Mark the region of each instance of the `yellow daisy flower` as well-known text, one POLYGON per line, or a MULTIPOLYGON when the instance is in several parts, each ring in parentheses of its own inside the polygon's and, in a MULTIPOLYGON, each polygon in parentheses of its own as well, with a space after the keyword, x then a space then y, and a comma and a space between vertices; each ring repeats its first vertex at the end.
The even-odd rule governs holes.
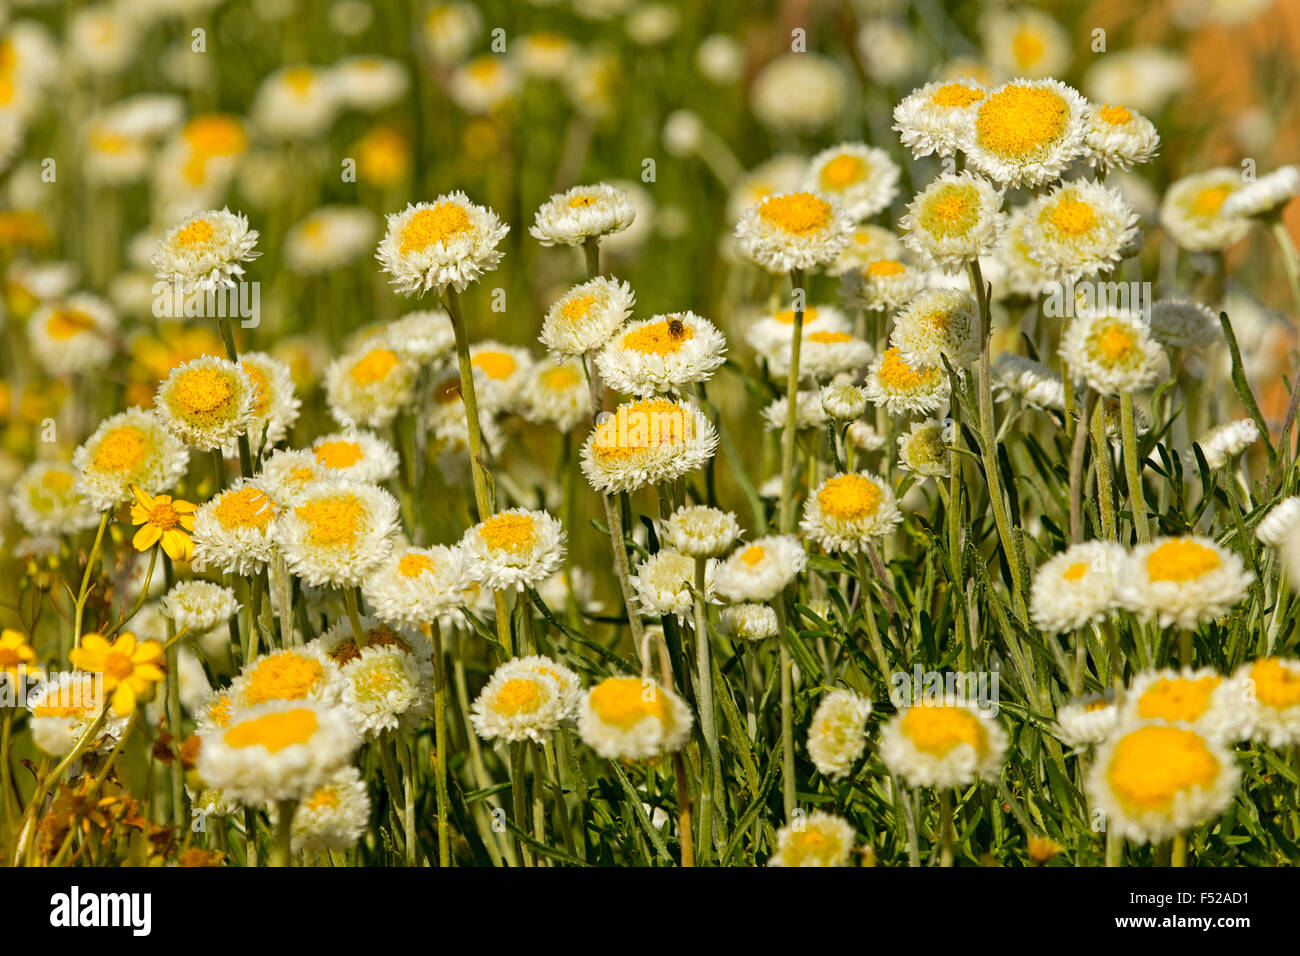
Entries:
POLYGON ((136 485, 131 489, 136 502, 131 505, 131 520, 133 525, 141 525, 132 542, 137 551, 143 552, 161 542, 164 553, 174 561, 189 561, 195 548, 188 532, 194 529, 195 504, 165 495, 151 497, 136 485))
POLYGON ((111 645, 102 635, 93 633, 82 636, 80 647, 73 649, 69 655, 70 662, 80 670, 103 675, 104 693, 112 695, 112 708, 115 715, 125 716, 132 712, 138 702, 152 699, 158 683, 164 680, 163 647, 158 641, 138 641, 133 633, 122 633, 111 645))

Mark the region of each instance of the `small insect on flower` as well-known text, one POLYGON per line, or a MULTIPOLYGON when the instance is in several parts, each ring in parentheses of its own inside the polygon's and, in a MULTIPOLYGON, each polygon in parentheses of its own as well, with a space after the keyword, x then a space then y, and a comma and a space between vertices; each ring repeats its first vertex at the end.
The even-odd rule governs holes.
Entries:
POLYGON ((848 690, 838 689, 824 695, 813 716, 808 732, 807 749, 818 771, 834 780, 840 780, 847 776, 864 752, 866 744, 866 722, 872 710, 870 701, 848 690))
POLYGON ((158 684, 165 679, 164 648, 158 641, 138 641, 133 633, 121 633, 111 644, 101 635, 92 633, 83 635, 79 646, 69 651, 69 661, 81 671, 102 675, 104 693, 111 695, 113 713, 119 717, 129 716, 138 703, 152 699, 158 684))
POLYGON ((776 851, 767 863, 771 867, 844 867, 849 865, 856 834, 851 824, 843 818, 815 809, 778 830, 776 851))
POLYGON ((458 191, 439 196, 431 203, 409 204, 403 212, 387 215, 387 232, 380 242, 376 256, 398 290, 407 295, 435 290, 440 294, 448 287, 460 292, 486 272, 495 269, 504 253, 497 248, 509 230, 490 209, 470 202, 463 192, 458 191))
POLYGON ((914 786, 955 787, 967 786, 979 779, 991 780, 997 776, 1007 744, 1007 737, 997 720, 955 698, 945 698, 903 707, 881 730, 879 751, 886 767, 914 786))
POLYGON ((245 273, 242 264, 260 254, 254 251, 258 236, 257 231, 249 230, 247 218, 224 209, 197 212, 168 229, 160 240, 151 260, 159 280, 180 284, 185 294, 234 286, 237 278, 245 273))
POLYGON ((579 705, 578 728, 581 739, 600 756, 613 760, 649 760, 679 750, 689 738, 693 719, 692 714, 680 697, 648 677, 615 676, 604 680, 585 693, 579 705))
POLYGON ((188 533, 194 528, 196 506, 192 503, 178 499, 174 500, 168 495, 148 496, 137 486, 132 489, 134 499, 130 511, 132 524, 141 526, 133 537, 132 544, 137 551, 145 552, 156 544, 160 544, 165 554, 174 561, 189 562, 194 552, 193 541, 188 533))
POLYGON ((856 472, 829 477, 811 493, 805 503, 800 528, 827 551, 856 553, 865 549, 875 539, 889 533, 902 520, 893 491, 885 481, 868 472, 856 472))
POLYGON ((707 381, 725 361, 726 349, 725 337, 711 322, 691 312, 657 316, 625 326, 597 355, 596 363, 603 380, 615 390, 641 397, 681 390, 686 385, 707 381))
POLYGON ((1163 724, 1144 724, 1117 730, 1099 749, 1087 780, 1089 803, 1105 812, 1107 825, 1122 836, 1139 843, 1162 841, 1221 814, 1231 804, 1241 774, 1230 750, 1187 727, 1163 724))
POLYGON ((768 196, 744 213, 737 224, 735 234, 740 249, 746 256, 769 272, 784 273, 797 269, 808 270, 833 263, 848 245, 852 235, 853 224, 836 201, 811 192, 794 192, 768 196))
POLYGON ((565 245, 581 245, 587 241, 623 231, 631 225, 636 215, 636 209, 628 193, 619 187, 604 183, 575 187, 563 193, 554 195, 538 208, 530 234, 544 246, 565 245))

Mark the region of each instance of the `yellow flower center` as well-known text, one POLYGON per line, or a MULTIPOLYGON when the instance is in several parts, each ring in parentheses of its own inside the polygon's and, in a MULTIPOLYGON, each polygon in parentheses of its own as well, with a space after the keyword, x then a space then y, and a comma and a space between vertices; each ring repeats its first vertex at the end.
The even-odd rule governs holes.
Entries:
POLYGON ((231 155, 243 151, 246 141, 243 125, 236 117, 220 114, 210 114, 195 117, 187 123, 183 135, 195 153, 205 156, 231 155))
POLYGON ((888 277, 902 274, 906 271, 906 267, 901 263, 895 260, 885 259, 872 261, 866 268, 866 273, 873 277, 888 277))
POLYGON ((783 861, 792 866, 802 866, 806 860, 815 860, 824 864, 833 861, 839 854, 838 841, 833 840, 822 831, 805 823, 805 828, 801 831, 792 831, 782 854, 783 861))
POLYGON ((211 223, 203 219, 196 219, 178 231, 174 238, 174 244, 185 249, 192 249, 208 244, 215 234, 215 230, 211 223))
POLYGON ((134 665, 129 656, 111 648, 106 654, 104 659, 103 672, 107 678, 111 678, 116 681, 121 681, 131 676, 134 669, 134 665))
POLYGON ((517 553, 531 548, 535 540, 534 520, 530 515, 517 513, 504 513, 492 517, 483 522, 479 529, 479 534, 491 550, 517 553))
POLYGON ((52 339, 65 340, 83 332, 93 331, 96 327, 93 318, 85 312, 73 309, 58 309, 53 312, 46 323, 46 332, 52 339))
POLYGON ((760 545, 750 545, 740 556, 741 561, 751 568, 756 566, 764 560, 766 553, 764 547, 760 545))
POLYGON ((1138 703, 1139 715, 1146 719, 1156 719, 1172 722, 1195 722, 1207 712, 1212 692, 1221 684, 1221 678, 1215 675, 1194 680, 1182 679, 1160 679, 1144 692, 1138 703))
POLYGON ((383 381, 398 363, 398 358, 395 352, 385 349, 375 349, 368 353, 352 367, 350 374, 352 378, 358 385, 365 386, 375 385, 383 381))
POLYGON ((634 351, 646 354, 667 355, 679 352, 685 342, 695 337, 693 329, 678 319, 670 319, 646 325, 624 335, 622 339, 622 346, 625 351, 634 351))
POLYGON ((1073 582, 1083 579, 1087 571, 1087 565, 1083 562, 1076 562, 1067 568, 1063 576, 1065 580, 1073 582))
POLYGON ((155 527, 162 531, 174 530, 179 524, 180 515, 170 502, 160 501, 155 501, 152 507, 148 509, 146 523, 155 527))
POLYGON ((1195 787, 1203 787, 1212 783, 1220 771, 1219 763, 1202 738, 1194 732, 1174 727, 1151 725, 1125 735, 1117 745, 1107 770, 1107 777, 1115 794, 1126 807, 1137 812, 1167 810, 1179 792, 1195 787))
POLYGON ((315 450, 315 458, 318 464, 333 469, 344 469, 356 464, 362 457, 362 450, 359 443, 342 440, 321 443, 315 450))
POLYGON ((991 96, 980 105, 976 122, 976 135, 981 146, 1001 158, 1012 160, 1031 159, 1057 141, 1064 133, 1068 125, 1070 113, 1067 103, 1059 94, 1044 88, 1013 85, 991 96))
POLYGON ((228 724, 233 712, 233 708, 230 701, 229 697, 223 694, 217 700, 210 708, 208 712, 208 717, 216 726, 223 727, 228 724))
POLYGON ((832 331, 818 331, 811 333, 808 337, 809 341, 827 344, 841 343, 851 341, 853 337, 848 333, 832 331))
POLYGON ((301 96, 309 92, 315 81, 315 71, 307 67, 297 67, 289 70, 284 74, 285 83, 297 94, 301 96))
POLYGON ((960 83, 955 82, 945 84, 934 91, 929 98, 930 104, 945 108, 964 108, 984 98, 986 94, 981 90, 960 83))
POLYGON ((336 807, 340 802, 337 792, 330 788, 322 788, 314 793, 304 804, 304 808, 308 810, 322 810, 336 807))
POLYGON ((1114 362, 1122 361, 1137 349, 1135 338, 1122 326, 1118 324, 1111 324, 1104 327, 1096 337, 1096 346, 1102 356, 1114 362))
POLYGON ((569 322, 575 322, 586 317, 597 300, 596 296, 584 295, 572 296, 564 302, 560 309, 561 315, 569 322))
POLYGON ((516 359, 508 352, 488 350, 476 353, 471 362, 472 367, 479 369, 491 379, 499 381, 508 379, 516 370, 518 366, 516 359))
POLYGON ((320 661, 289 651, 263 656, 256 664, 250 674, 245 690, 245 696, 249 704, 262 703, 271 700, 295 700, 305 698, 322 681, 323 671, 320 661))
POLYGON ((806 236, 826 228, 830 220, 832 206, 824 200, 811 193, 803 192, 769 198, 759 207, 759 215, 771 225, 785 232, 800 236, 806 236))
POLYGON ((1193 541, 1176 539, 1163 543, 1149 555, 1146 562, 1149 580, 1154 581, 1186 582, 1200 577, 1220 567, 1221 559, 1215 550, 1193 541))
POLYGON ((926 202, 919 218, 921 227, 933 235, 943 237, 966 235, 978 220, 980 212, 979 192, 973 186, 957 183, 942 185, 926 202))
POLYGON ((225 740, 227 745, 236 748, 260 746, 272 753, 277 753, 290 746, 308 743, 320 726, 315 713, 308 709, 296 709, 266 715, 242 723, 226 731, 225 740))
POLYGON ((541 382, 547 389, 557 392, 561 392, 577 386, 581 380, 579 375, 571 369, 563 366, 546 371, 541 377, 541 382))
POLYGON ((398 563, 397 571, 400 576, 407 578, 413 578, 418 577, 426 572, 434 572, 436 568, 435 563, 428 555, 412 552, 402 556, 398 563))
POLYGON ((1196 195, 1192 203, 1192 210, 1196 215, 1204 217, 1212 217, 1218 214, 1223 203, 1233 190, 1227 186, 1217 186, 1203 190, 1196 195))
POLYGON ((592 446, 595 456, 604 460, 629 458, 646 451, 656 451, 682 445, 695 436, 695 419, 677 404, 665 399, 650 399, 625 404, 597 427, 592 446))
MULTIPOLYGON (((775 317, 778 322, 788 325, 792 325, 795 317, 795 312, 792 310, 784 310, 776 313, 775 317)), ((809 307, 804 310, 803 317, 803 323, 806 325, 816 321, 818 314, 818 310, 814 307, 809 307)))
POLYGON ((1131 112, 1123 106, 1106 106, 1097 111, 1098 118, 1109 125, 1120 126, 1127 124, 1132 118, 1131 112))
POLYGON ((1031 67, 1041 59, 1044 49, 1044 44, 1041 37, 1029 30, 1022 30, 1014 36, 1012 44, 1013 54, 1018 64, 1023 68, 1031 67))
POLYGON ((606 679, 590 691, 590 705, 602 722, 629 731, 647 717, 651 717, 667 729, 672 726, 672 716, 664 695, 654 683, 631 677, 606 679))
POLYGON ((1095 212, 1090 204, 1065 197, 1059 200, 1049 213, 1051 223, 1059 234, 1072 238, 1079 237, 1092 232, 1098 220, 1095 212))
POLYGON ((505 682, 496 696, 494 707, 500 713, 506 716, 515 716, 522 713, 533 713, 542 703, 542 692, 535 681, 522 678, 515 678, 505 682))
POLYGON ((273 514, 271 502, 268 496, 256 488, 249 486, 228 492, 221 497, 213 508, 213 513, 222 527, 229 530, 244 527, 250 527, 264 532, 269 524, 273 514))
POLYGON ((308 502, 295 508, 295 513, 310 526, 310 539, 318 545, 333 547, 350 544, 354 541, 365 512, 364 504, 355 495, 345 495, 340 497, 308 502))
POLYGON ((841 154, 824 165, 820 172, 819 177, 823 185, 830 189, 841 189, 861 180, 866 174, 868 170, 866 162, 860 157, 850 154, 841 154))
POLYGON ((149 450, 150 442, 148 434, 141 428, 129 425, 113 429, 105 434, 96 449, 93 460, 94 466, 100 470, 114 472, 125 472, 140 466, 149 450))
POLYGON ((570 208, 585 208, 596 204, 597 198, 589 194, 578 194, 568 199, 567 204, 570 208))
POLYGON ((172 395, 186 417, 217 417, 218 413, 226 411, 235 393, 234 384, 229 375, 220 370, 207 367, 199 367, 183 371, 178 375, 172 389, 172 395))
POLYGON ((472 225, 467 211, 457 203, 446 201, 418 210, 403 228, 401 233, 399 250, 400 254, 423 251, 430 246, 471 230, 472 225))
POLYGON ((858 520, 874 514, 882 499, 881 489, 876 483, 858 474, 845 474, 829 479, 817 495, 818 503, 823 513, 838 520, 858 520))
POLYGON ((897 391, 907 391, 930 385, 937 380, 939 374, 936 369, 929 367, 913 368, 901 356, 899 349, 891 347, 884 352, 877 374, 879 382, 886 388, 897 391))
POLYGON ((74 476, 65 471, 51 469, 42 474, 41 483, 44 488, 56 492, 64 492, 70 489, 74 482, 74 476))
POLYGON ((1254 692, 1257 701, 1264 706, 1278 710, 1284 710, 1300 705, 1300 673, 1293 669, 1285 667, 1278 658, 1266 658, 1257 661, 1251 668, 1250 677, 1254 684, 1254 692))
POLYGON ((979 754, 983 754, 987 748, 987 732, 976 715, 961 707, 947 705, 929 704, 909 708, 902 719, 900 729, 918 750, 937 756, 942 757, 958 746, 969 745, 979 754))

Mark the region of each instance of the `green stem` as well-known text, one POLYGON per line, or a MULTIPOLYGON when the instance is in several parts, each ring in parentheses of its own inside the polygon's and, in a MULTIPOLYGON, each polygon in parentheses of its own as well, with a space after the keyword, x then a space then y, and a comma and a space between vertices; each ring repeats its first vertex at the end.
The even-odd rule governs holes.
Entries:
POLYGON ((783 800, 784 818, 788 823, 792 818, 796 805, 796 790, 792 714, 792 664, 789 647, 787 615, 783 596, 779 596, 774 603, 779 625, 779 666, 781 721, 783 800))
POLYGON ((800 356, 804 315, 804 274, 802 268, 791 271, 793 293, 797 307, 793 313, 790 366, 786 384, 787 412, 782 438, 782 490, 779 529, 782 533, 791 533, 794 526, 794 508, 795 442, 797 431, 797 406, 800 356))
POLYGON ((276 867, 291 867, 292 820, 298 803, 292 800, 277 801, 277 818, 276 841, 270 864, 276 867))
POLYGON ((1131 392, 1122 392, 1120 398, 1122 442, 1131 513, 1138 543, 1146 543, 1150 537, 1149 522, 1147 516, 1145 497, 1140 471, 1141 465, 1138 458, 1134 409, 1131 392))
POLYGON ((953 794, 951 788, 944 787, 940 795, 940 822, 941 840, 940 867, 952 867, 954 859, 953 843, 954 837, 953 808, 953 794))
POLYGON ((431 622, 431 630, 434 653, 434 666, 435 786, 436 790, 438 853, 440 867, 449 867, 451 863, 448 821, 449 801, 447 787, 447 734, 446 665, 441 628, 436 619, 431 622))
MULTIPOLYGON (((720 820, 725 806, 720 752, 710 656, 711 648, 705 603, 707 558, 697 557, 695 561, 694 615, 697 660, 697 676, 696 687, 701 725, 708 754, 709 768, 709 786, 701 789, 699 831, 699 854, 701 863, 707 863, 713 838, 713 812, 716 807, 720 820)), ((718 843, 725 845, 725 837, 720 826, 718 843)))

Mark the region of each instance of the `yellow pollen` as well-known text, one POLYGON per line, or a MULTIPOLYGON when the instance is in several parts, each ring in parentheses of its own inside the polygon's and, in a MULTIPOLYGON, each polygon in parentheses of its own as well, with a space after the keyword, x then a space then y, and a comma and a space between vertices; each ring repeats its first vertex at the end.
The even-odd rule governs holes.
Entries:
POLYGON ((221 114, 209 114, 195 117, 188 122, 182 134, 196 154, 203 156, 231 155, 243 151, 246 141, 243 125, 237 118, 221 114))
POLYGON ((1087 565, 1083 562, 1077 562, 1068 567, 1063 576, 1066 581, 1077 581, 1083 579, 1087 571, 1087 565))
POLYGON ((230 529, 249 527, 264 532, 268 526, 273 514, 271 502, 267 495, 254 487, 246 486, 223 495, 213 508, 213 513, 223 528, 230 529))
POLYGON ((647 717, 653 718, 667 729, 672 726, 672 717, 664 696, 654 684, 632 677, 606 679, 591 690, 589 698, 590 705, 603 723, 610 724, 625 730, 630 730, 647 717))
POLYGON ((250 674, 244 693, 249 704, 262 703, 271 700, 295 700, 305 698, 322 680, 323 670, 319 661, 290 651, 285 651, 261 657, 250 674))
POLYGON ((791 865, 802 865, 805 860, 813 859, 823 863, 833 860, 838 854, 838 843, 833 841, 821 830, 805 824, 805 829, 792 831, 782 856, 791 865))
POLYGON ((318 810, 336 807, 340 802, 337 792, 329 788, 322 788, 314 793, 304 804, 304 808, 308 810, 318 810))
POLYGON ((97 327, 91 316, 83 311, 72 309, 58 309, 52 313, 46 324, 46 332, 52 339, 65 340, 83 332, 92 331, 97 327))
POLYGON ((430 207, 418 210, 401 231, 399 252, 403 254, 422 251, 433 245, 470 230, 472 225, 466 210, 455 202, 446 201, 430 207))
POLYGON ((270 407, 271 395, 267 378, 260 368, 247 362, 241 363, 242 369, 248 376, 252 383, 254 399, 254 414, 260 418, 268 413, 270 407))
POLYGON ((134 670, 134 666, 129 656, 118 651, 111 650, 105 655, 104 666, 104 673, 120 681, 130 677, 134 670))
POLYGON ((592 449, 597 458, 604 460, 626 459, 642 453, 670 449, 684 444, 695 436, 695 419, 675 403, 665 399, 649 399, 621 405, 614 414, 598 425, 593 440, 592 449))
POLYGON ((563 303, 560 309, 561 314, 568 322, 575 322, 586 317, 597 300, 596 296, 588 295, 577 295, 571 297, 563 303))
POLYGON ((946 108, 964 108, 984 98, 986 94, 983 91, 955 82, 943 85, 932 93, 930 97, 930 104, 946 108))
POLYGON ((532 547, 535 540, 534 518, 526 514, 512 513, 504 513, 492 517, 483 522, 478 531, 491 550, 517 553, 532 547))
POLYGON ((96 449, 93 460, 94 466, 99 470, 114 472, 126 472, 139 466, 148 452, 150 445, 149 437, 144 430, 135 426, 122 426, 106 433, 96 449))
POLYGON ((174 238, 174 244, 182 248, 191 249, 205 245, 210 242, 215 234, 215 229, 207 220, 197 219, 178 231, 174 238))
POLYGON ((1284 710, 1300 705, 1300 673, 1293 669, 1284 667, 1278 657, 1259 659, 1251 668, 1250 678, 1253 683, 1256 700, 1263 706, 1278 710, 1284 710))
POLYGON ((235 389, 230 377, 218 369, 199 367, 181 372, 174 383, 172 394, 185 413, 190 416, 211 416, 226 409, 234 394, 235 389))
POLYGON ((1013 85, 991 96, 980 105, 975 125, 977 138, 981 146, 1001 158, 1014 161, 1032 159, 1057 141, 1064 133, 1068 125, 1070 113, 1066 100, 1050 89, 1013 85))
POLYGON ((315 71, 306 67, 299 67, 288 70, 284 75, 284 79, 287 85, 296 93, 301 96, 309 92, 316 78, 315 71))
POLYGON ((1040 60, 1043 54, 1044 44, 1041 38, 1036 34, 1027 30, 1022 30, 1015 35, 1012 45, 1013 53, 1018 64, 1022 67, 1031 67, 1040 60))
POLYGON ((1050 212, 1051 223, 1060 234, 1071 238, 1086 235, 1094 229, 1098 221, 1095 211, 1088 203, 1063 197, 1050 212))
POLYGON ((272 753, 277 753, 290 746, 309 742, 320 725, 315 713, 308 709, 296 709, 266 715, 237 725, 225 732, 225 744, 234 748, 260 746, 272 753))
POLYGON ((823 185, 831 189, 842 189, 862 179, 867 173, 867 165, 864 160, 857 156, 850 154, 841 154, 827 163, 820 172, 819 177, 823 185))
POLYGON ((67 472, 59 470, 49 470, 42 475, 41 483, 44 488, 57 492, 63 492, 69 490, 74 482, 74 477, 67 472))
POLYGON ((1118 743, 1106 772, 1113 791, 1123 805, 1132 811, 1143 812, 1168 810, 1178 792, 1211 784, 1220 771, 1219 763, 1201 737, 1193 731, 1168 726, 1150 725, 1127 734, 1118 743))
MULTIPOLYGON (((793 325, 795 314, 794 310, 784 310, 776 313, 775 317, 778 322, 788 325, 793 325)), ((803 318, 803 322, 806 326, 817 320, 818 310, 814 307, 809 307, 804 310, 803 318)))
POLYGON ((823 513, 840 520, 858 520, 874 514, 882 499, 881 489, 876 483, 858 474, 845 474, 829 479, 818 493, 817 499, 823 513))
POLYGON ((765 550, 763 546, 759 545, 751 545, 740 556, 742 562, 751 568, 757 565, 763 561, 765 557, 765 550))
POLYGON ((977 191, 973 186, 953 183, 941 187, 934 197, 927 201, 919 218, 921 226, 929 233, 942 237, 966 235, 978 219, 980 208, 977 191))
POLYGON ((906 711, 899 728, 918 750, 941 757, 946 755, 957 746, 970 745, 977 754, 983 754, 987 748, 987 732, 976 716, 964 708, 948 705, 929 704, 910 708, 906 711))
POLYGON ((542 384, 548 389, 558 392, 569 389, 577 385, 581 380, 579 375, 565 366, 546 371, 541 377, 542 384))
POLYGON ((419 553, 407 553, 399 561, 397 569, 399 575, 408 578, 418 577, 426 572, 433 572, 437 569, 434 562, 429 556, 419 553))
POLYGON ((1098 712, 1106 709, 1111 704, 1104 698, 1098 698, 1087 703, 1084 708, 1086 712, 1098 712))
POLYGON ((393 351, 385 349, 374 349, 354 365, 350 371, 351 378, 359 385, 368 386, 381 383, 398 363, 398 357, 393 351))
POLYGON ((1146 562, 1150 581, 1187 582, 1203 576, 1219 567, 1222 561, 1216 551, 1193 541, 1175 539, 1162 544, 1149 555, 1146 562))
POLYGON ((1097 111, 1098 118, 1110 125, 1120 126, 1128 123, 1132 118, 1131 112, 1123 106, 1106 106, 1097 111))
POLYGON ((583 208, 591 206, 596 203, 595 197, 587 194, 579 194, 570 198, 567 203, 570 208, 583 208))
POLYGON ((208 716, 211 721, 219 727, 223 727, 228 724, 233 712, 233 708, 228 696, 223 694, 217 700, 208 711, 208 716))
POLYGON ((295 508, 295 513, 310 526, 310 536, 313 542, 319 545, 334 547, 351 544, 355 539, 365 512, 363 503, 355 495, 345 495, 340 497, 308 502, 295 508))
POLYGON ((1120 361, 1128 357, 1136 348, 1136 343, 1132 336, 1121 326, 1113 324, 1105 327, 1098 336, 1096 344, 1102 355, 1113 361, 1120 361))
POLYGON ((542 693, 535 681, 522 678, 515 678, 505 682, 499 690, 494 703, 494 708, 500 713, 506 716, 515 716, 522 713, 532 713, 542 704, 542 693))
POLYGON ((803 192, 769 198, 759 207, 759 215, 769 223, 785 232, 801 236, 806 236, 825 228, 830 221, 831 207, 828 203, 811 193, 803 192))
POLYGON ((1156 719, 1172 722, 1194 722, 1205 714, 1209 706, 1211 695, 1221 682, 1221 678, 1215 675, 1194 680, 1182 679, 1160 679, 1144 692, 1138 703, 1139 715, 1146 719, 1156 719))
POLYGON ((162 531, 174 530, 179 524, 180 516, 171 503, 158 501, 148 510, 146 523, 155 527, 162 531))
POLYGON ((303 483, 309 482, 315 478, 315 474, 311 469, 304 467, 299 467, 294 469, 291 476, 296 482, 303 483))
POLYGON ((935 381, 939 374, 936 369, 929 367, 913 368, 901 356, 899 349, 891 347, 884 352, 877 374, 879 382, 887 388, 897 391, 905 391, 927 386, 935 381))
POLYGON ((315 458, 318 464, 333 469, 344 469, 356 464, 362 457, 362 451, 359 443, 340 440, 322 443, 315 450, 315 458))
POLYGON ((682 347, 683 343, 695 337, 693 329, 678 320, 667 319, 661 322, 650 324, 628 333, 621 339, 623 349, 648 354, 665 355, 677 353, 682 347))
POLYGON ((499 381, 508 379, 516 370, 518 366, 516 359, 506 351, 481 351, 474 355, 471 362, 472 367, 479 369, 491 379, 499 381))
POLYGON ((906 271, 906 267, 901 263, 895 260, 881 259, 870 263, 866 269, 867 274, 876 277, 883 277, 899 275, 906 271))
POLYGON ((818 331, 811 333, 808 337, 809 341, 826 344, 841 343, 851 341, 853 337, 849 333, 830 331, 818 331))
POLYGON ((1212 217, 1218 214, 1223 203, 1233 190, 1227 186, 1217 186, 1200 191, 1194 199, 1192 205, 1192 211, 1197 215, 1204 217, 1212 217))

